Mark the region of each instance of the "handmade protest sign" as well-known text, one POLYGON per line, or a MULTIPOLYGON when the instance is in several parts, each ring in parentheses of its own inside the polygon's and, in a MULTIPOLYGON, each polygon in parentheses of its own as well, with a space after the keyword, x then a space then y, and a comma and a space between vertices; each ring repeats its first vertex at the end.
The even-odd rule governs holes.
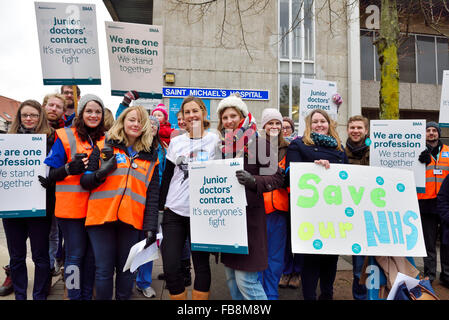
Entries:
POLYGON ((115 96, 121 96, 130 90, 135 90, 139 92, 140 97, 150 99, 162 99, 162 79, 163 57, 163 35, 162 26, 149 25, 119 22, 105 22, 111 82, 111 94, 115 96))
POLYGON ((57 3, 51 2, 35 2, 35 8, 39 41, 43 80, 44 85, 101 85, 101 80, 96 19, 96 8, 94 4, 57 3))
POLYGON ((426 256, 426 252, 423 235, 413 173, 408 170, 383 168, 366 166, 330 164, 330 169, 311 163, 290 163, 291 219, 292 252, 297 253, 357 255, 378 256, 426 256))
POLYGON ((426 125, 426 120, 370 120, 370 137, 366 142, 370 147, 370 166, 406 169, 413 171, 416 185, 416 191, 419 193, 425 193, 425 165, 418 160, 420 154, 426 147, 426 143, 425 139, 426 135, 425 129, 426 125))
POLYGON ((246 215, 246 198, 244 186, 239 183, 234 172, 238 170, 243 170, 243 158, 215 160, 200 162, 189 162, 189 171, 190 213, 191 243, 191 249, 198 251, 221 252, 244 254, 248 254, 248 247, 246 215))
POLYGON ((38 178, 39 175, 46 176, 46 167, 44 163, 46 155, 46 136, 42 134, 2 134, 0 138, 0 218, 13 218, 45 216, 46 212, 46 194, 45 190, 41 185, 38 178))
POLYGON ((439 123, 440 127, 449 127, 449 70, 444 70, 443 72, 442 83, 442 88, 440 102, 439 123))
POLYGON ((333 120, 337 120, 337 113, 338 109, 336 104, 333 102, 332 97, 337 91, 337 87, 336 82, 332 82, 328 81, 302 78, 300 80, 300 101, 299 120, 298 133, 301 137, 305 128, 305 124, 304 120, 310 112, 316 109, 321 109, 327 112, 333 120))

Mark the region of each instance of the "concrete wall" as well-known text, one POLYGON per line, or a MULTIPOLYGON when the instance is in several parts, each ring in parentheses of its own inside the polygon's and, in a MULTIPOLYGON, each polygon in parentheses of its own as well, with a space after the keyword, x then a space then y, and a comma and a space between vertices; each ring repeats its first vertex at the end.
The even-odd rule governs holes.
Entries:
MULTIPOLYGON (((174 8, 169 1, 155 0, 154 5, 154 24, 164 26, 164 64, 166 72, 174 72, 176 76, 175 87, 189 87, 270 90, 270 101, 258 101, 246 100, 249 110, 259 121, 263 109, 267 107, 278 107, 278 78, 277 69, 278 63, 276 38, 275 34, 278 28, 277 9, 277 0, 270 3, 261 14, 250 16, 245 14, 244 23, 246 40, 252 59, 247 53, 240 40, 240 30, 236 26, 229 28, 230 34, 226 34, 220 39, 220 33, 223 15, 223 2, 219 1, 210 7, 209 11, 203 18, 196 22, 194 11, 189 17, 189 22, 185 7, 174 8), (225 47, 220 44, 223 39, 225 47)), ((212 127, 216 127, 217 119, 215 111, 220 99, 211 99, 211 119, 213 123, 212 127)), ((234 2, 230 2, 227 11, 227 15, 233 25, 238 25, 237 17, 234 13, 234 2)), ((245 9, 247 1, 240 1, 241 7, 245 9)))
MULTIPOLYGON (((442 87, 441 85, 429 84, 407 83, 400 82, 399 108, 406 110, 426 110, 439 111, 440 107, 440 100, 442 87)), ((379 108, 379 95, 380 81, 367 81, 363 80, 361 85, 362 97, 362 107, 367 108, 379 108)))

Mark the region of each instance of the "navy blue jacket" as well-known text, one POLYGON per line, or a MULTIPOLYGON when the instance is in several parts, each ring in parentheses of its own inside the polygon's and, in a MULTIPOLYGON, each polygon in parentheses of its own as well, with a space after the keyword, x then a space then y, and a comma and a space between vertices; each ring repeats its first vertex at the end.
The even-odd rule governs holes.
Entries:
POLYGON ((437 211, 441 218, 441 228, 442 238, 441 240, 444 245, 449 245, 449 178, 449 174, 443 181, 441 187, 437 196, 437 211))
POLYGON ((310 146, 305 145, 301 138, 297 138, 290 143, 287 150, 286 161, 286 168, 290 167, 290 162, 313 162, 320 159, 327 160, 331 163, 344 164, 348 164, 349 162, 346 153, 337 149, 314 145, 310 146))

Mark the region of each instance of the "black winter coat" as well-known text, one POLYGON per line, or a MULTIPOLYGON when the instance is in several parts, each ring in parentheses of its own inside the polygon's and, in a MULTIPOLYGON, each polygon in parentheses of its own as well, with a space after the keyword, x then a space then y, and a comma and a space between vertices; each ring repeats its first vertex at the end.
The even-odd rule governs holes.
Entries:
POLYGON ((437 211, 440 216, 441 220, 441 240, 444 245, 449 245, 449 179, 449 174, 443 181, 441 187, 437 196, 437 211))
MULTIPOLYGON (((282 187, 284 183, 284 177, 279 169, 271 175, 261 175, 261 169, 269 167, 269 164, 265 164, 257 151, 255 157, 248 161, 248 153, 244 153, 244 169, 250 173, 256 178, 257 190, 252 190, 247 187, 245 189, 247 202, 246 213, 248 236, 248 247, 249 255, 224 253, 221 254, 221 262, 227 267, 237 270, 252 272, 264 271, 268 266, 268 246, 266 220, 266 216, 264 204, 263 193, 271 191, 282 187)), ((258 146, 258 143, 266 143, 266 147, 267 153, 270 152, 270 145, 269 141, 258 136, 253 142, 258 146)), ((260 147, 257 147, 258 152, 260 147)), ((278 168, 277 161, 276 168, 278 168)))

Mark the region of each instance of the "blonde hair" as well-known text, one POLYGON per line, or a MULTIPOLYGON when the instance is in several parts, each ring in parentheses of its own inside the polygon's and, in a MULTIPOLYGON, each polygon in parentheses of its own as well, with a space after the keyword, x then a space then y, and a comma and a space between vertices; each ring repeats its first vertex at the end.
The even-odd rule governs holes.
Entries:
POLYGON ((56 98, 62 101, 63 103, 63 108, 64 112, 66 111, 67 107, 67 102, 64 95, 57 93, 50 93, 52 94, 48 94, 44 97, 42 105, 44 108, 47 104, 49 99, 52 98, 56 98))
POLYGON ((104 123, 105 131, 108 131, 113 125, 115 120, 114 119, 113 114, 111 110, 107 108, 105 108, 104 111, 104 123))
POLYGON ((129 141, 124 129, 124 123, 125 119, 130 112, 135 111, 137 112, 138 116, 140 116, 140 120, 142 127, 142 133, 136 140, 133 146, 134 150, 138 152, 143 151, 150 152, 153 140, 154 135, 150 119, 147 110, 142 106, 133 106, 125 109, 114 123, 107 133, 108 139, 117 141, 118 143, 122 143, 127 146, 129 145, 129 141))
POLYGON ((35 100, 29 100, 25 101, 21 103, 17 111, 16 116, 9 129, 8 133, 13 133, 13 134, 17 133, 21 125, 21 111, 24 107, 28 106, 36 109, 39 113, 39 121, 34 129, 34 133, 39 134, 45 134, 49 136, 53 133, 53 129, 49 126, 47 118, 46 113, 39 102, 35 100))
POLYGON ((315 145, 311 137, 311 133, 312 131, 311 126, 312 122, 312 118, 314 114, 319 113, 325 118, 329 125, 329 130, 328 135, 336 139, 337 143, 337 149, 341 151, 343 150, 341 145, 341 141, 338 134, 336 130, 336 125, 335 121, 331 119, 326 111, 319 109, 314 109, 305 119, 305 128, 304 133, 302 139, 305 145, 312 146, 310 145, 315 145))

